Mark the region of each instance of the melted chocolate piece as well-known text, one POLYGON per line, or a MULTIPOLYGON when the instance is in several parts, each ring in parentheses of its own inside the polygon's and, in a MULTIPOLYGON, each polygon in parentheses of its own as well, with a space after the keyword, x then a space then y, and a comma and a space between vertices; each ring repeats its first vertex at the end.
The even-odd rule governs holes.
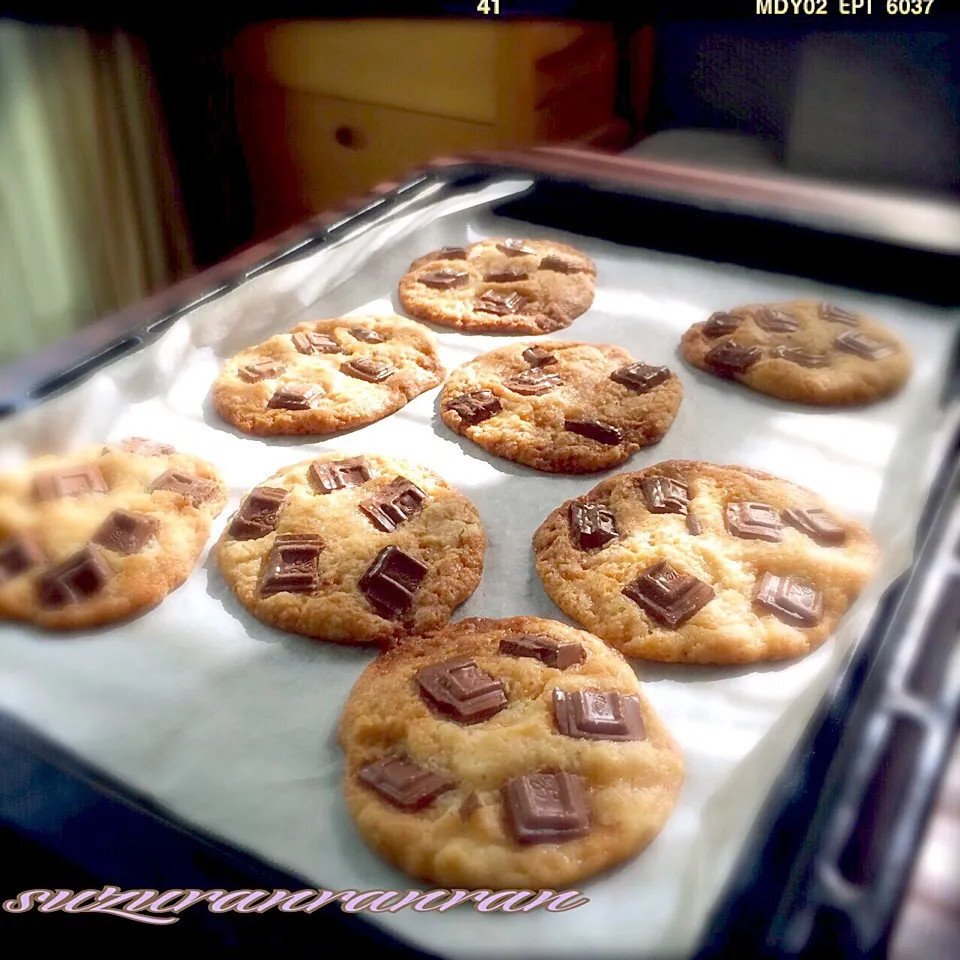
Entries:
POLYGON ((797 331, 800 327, 800 321, 789 313, 783 310, 772 308, 762 308, 753 315, 754 322, 760 329, 770 333, 791 333, 797 331))
POLYGON ((361 327, 355 327, 348 331, 353 338, 369 343, 384 343, 386 338, 376 331, 361 327))
POLYGON ((460 287, 466 284, 469 280, 470 275, 468 271, 449 268, 445 268, 421 274, 417 280, 426 286, 436 289, 448 289, 460 287))
POLYGON ((601 548, 619 536, 615 515, 610 508, 599 503, 588 501, 573 500, 570 505, 570 536, 577 548, 583 551, 601 548))
POLYGON ((278 377, 286 368, 285 364, 278 361, 268 360, 263 360, 248 364, 238 369, 237 373, 240 378, 251 383, 278 377))
POLYGON ((340 371, 353 377, 372 383, 378 383, 387 379, 395 373, 396 369, 391 363, 370 357, 357 357, 340 365, 340 371))
POLYGON ((150 516, 121 509, 111 511, 92 538, 92 542, 119 554, 130 555, 141 552, 148 542, 154 538, 159 528, 159 520, 150 516))
POLYGON ((319 557, 325 545, 321 537, 314 535, 286 534, 276 536, 260 578, 259 591, 262 596, 269 596, 282 592, 306 594, 312 593, 320 584, 319 557))
POLYGON ((688 512, 686 515, 686 525, 688 532, 692 535, 697 536, 702 533, 702 527, 698 518, 692 513, 688 512))
POLYGON ((822 319, 831 322, 835 322, 854 327, 859 325, 859 320, 855 315, 843 309, 826 302, 821 302, 818 306, 818 316, 822 319))
POLYGON ((325 395, 325 391, 321 385, 302 382, 294 382, 280 385, 274 393, 267 406, 274 409, 285 409, 299 411, 311 409, 314 405, 315 401, 325 395))
POLYGON ((157 456, 170 455, 176 453, 175 448, 169 444, 161 443, 144 438, 136 437, 131 437, 114 442, 105 447, 103 452, 114 450, 133 453, 144 456, 157 456))
POLYGON ((582 779, 577 775, 565 772, 529 774, 509 780, 503 788, 508 823, 515 840, 520 844, 556 843, 584 837, 590 832, 590 818, 582 779))
POLYGON ((506 293, 487 289, 475 303, 475 309, 481 312, 492 313, 501 316, 505 316, 518 313, 529 301, 523 296, 515 292, 506 293))
POLYGON ((316 332, 300 332, 290 335, 293 343, 298 352, 305 355, 313 355, 343 353, 345 352, 336 340, 329 335, 316 332))
POLYGON ((534 254, 537 251, 525 241, 520 239, 507 239, 497 244, 497 249, 508 255, 534 254))
POLYGON ((744 372, 761 359, 762 353, 758 347, 739 345, 729 341, 725 341, 709 350, 704 358, 704 362, 719 375, 728 376, 744 372))
POLYGON ((670 477, 656 476, 644 478, 641 483, 641 487, 647 508, 651 513, 665 514, 669 513, 686 514, 689 502, 689 490, 686 485, 670 477))
POLYGON ((105 586, 114 574, 99 548, 93 544, 89 544, 60 564, 49 569, 38 583, 38 592, 41 605, 50 608, 55 608, 83 601, 97 595, 105 586))
POLYGON ((653 366, 639 361, 620 368, 611 373, 610 379, 625 386, 638 393, 646 393, 670 378, 670 372, 668 368, 661 366, 653 366))
POLYGON ((488 719, 506 707, 507 701, 503 682, 491 676, 478 668, 474 659, 469 657, 461 657, 433 664, 418 671, 415 676, 423 698, 431 707, 463 724, 471 724, 488 719))
POLYGON ((469 425, 475 425, 489 419, 502 410, 502 405, 499 399, 489 390, 482 390, 457 396, 448 402, 447 409, 452 410, 457 413, 463 422, 469 425))
POLYGON ((367 515, 377 528, 385 532, 392 532, 403 523, 411 519, 422 511, 427 496, 420 488, 406 478, 397 477, 389 484, 359 504, 359 509, 367 515))
POLYGON ((148 488, 149 492, 162 491, 169 491, 187 497, 194 506, 199 506, 215 498, 218 491, 218 486, 214 481, 197 477, 179 470, 171 469, 162 474, 148 488))
POLYGON ((371 479, 372 475, 369 465, 364 457, 360 456, 338 461, 313 461, 308 470, 308 478, 314 490, 319 494, 328 494, 334 491, 348 487, 361 485, 371 479))
POLYGON ((261 486, 252 490, 240 506, 229 527, 229 535, 239 540, 262 538, 274 530, 278 521, 281 509, 288 496, 288 491, 282 488, 261 486))
POLYGON ((743 321, 742 317, 731 313, 719 311, 712 314, 704 324, 703 331, 704 336, 711 339, 731 334, 735 332, 743 321))
POLYGON ((559 641, 542 634, 531 635, 527 634, 517 634, 501 639, 498 650, 499 655, 507 656, 535 658, 547 666, 561 670, 565 670, 583 661, 587 655, 583 645, 575 641, 559 641))
POLYGON ((459 809, 459 816, 464 820, 468 820, 476 810, 480 808, 482 804, 476 792, 472 791, 463 800, 459 809))
POLYGON ((613 426, 588 419, 565 420, 564 426, 566 430, 573 433, 606 445, 618 445, 623 439, 621 431, 613 426))
POLYGON ((528 273, 523 267, 507 265, 499 268, 492 268, 483 274, 483 280, 487 282, 504 282, 506 283, 524 280, 528 278, 528 273))
POLYGON ((24 573, 33 568, 46 562, 46 558, 35 537, 29 534, 20 534, 5 539, 0 546, 0 584, 24 573))
POLYGON ((49 501, 65 497, 75 497, 90 493, 106 492, 108 488, 104 479, 98 468, 92 464, 83 466, 67 467, 37 475, 34 480, 34 496, 37 501, 49 501))
POLYGON ((451 246, 445 246, 431 256, 437 260, 456 260, 467 259, 468 255, 468 251, 465 247, 451 246))
POLYGON ((853 354, 867 360, 876 361, 893 355, 896 351, 895 347, 883 341, 856 330, 849 330, 839 335, 836 339, 834 344, 837 349, 853 354))
POLYGON ((539 265, 539 269, 566 274, 571 274, 582 270, 577 265, 559 256, 553 255, 548 255, 542 259, 539 265))
POLYGON ((359 781, 377 792, 380 796, 406 811, 416 811, 426 807, 441 794, 456 786, 453 781, 435 774, 404 757, 390 757, 367 765, 358 772, 359 781))
POLYGON ((539 346, 535 345, 525 349, 522 355, 523 359, 532 367, 537 368, 557 363, 556 357, 539 346))
POLYGON ((755 603, 775 615, 779 619, 788 624, 800 627, 808 627, 816 625, 822 617, 823 608, 821 592, 792 577, 783 577, 766 572, 758 583, 755 595, 755 603))
POLYGON ((616 741, 636 741, 647 739, 638 697, 614 692, 576 691, 565 691, 555 688, 553 700, 554 716, 558 732, 571 738, 616 741))
POLYGON ((766 504, 754 502, 729 502, 726 508, 726 523, 728 531, 733 535, 745 539, 756 539, 772 542, 779 542, 782 538, 780 517, 776 509, 766 504))
POLYGON ((771 352, 771 357, 785 360, 806 368, 822 368, 828 366, 830 361, 828 354, 817 354, 801 348, 781 345, 774 348, 771 352))
POLYGON ((847 535, 845 529, 834 521, 822 508, 796 508, 784 510, 782 514, 782 520, 822 545, 840 545, 844 543, 847 535))
POLYGON ((408 611, 412 604, 414 595, 429 570, 425 565, 391 545, 382 549, 360 580, 358 586, 379 615, 385 619, 394 619, 408 611))
POLYGON ((660 561, 645 569, 638 578, 623 589, 622 593, 635 602, 657 623, 670 628, 675 628, 686 622, 715 597, 715 592, 709 585, 690 575, 682 574, 665 561, 660 561))
POLYGON ((527 396, 540 396, 562 385, 562 379, 555 373, 549 373, 538 367, 533 367, 518 374, 504 383, 506 387, 516 393, 527 396))

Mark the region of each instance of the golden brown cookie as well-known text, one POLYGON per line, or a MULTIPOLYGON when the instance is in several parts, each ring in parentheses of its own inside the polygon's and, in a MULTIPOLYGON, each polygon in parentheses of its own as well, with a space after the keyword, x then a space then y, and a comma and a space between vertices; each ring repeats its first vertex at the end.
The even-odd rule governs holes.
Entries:
POLYGON ((433 472, 411 462, 370 454, 359 456, 331 453, 281 469, 246 496, 218 542, 218 559, 222 574, 244 607, 259 620, 278 628, 324 640, 347 644, 381 642, 410 632, 436 629, 446 623, 453 611, 473 593, 481 579, 486 542, 478 513, 471 501, 433 472))
POLYGON ((344 784, 347 806, 362 837, 375 851, 416 878, 441 887, 475 889, 560 889, 635 855, 656 837, 670 816, 685 777, 680 750, 646 699, 627 661, 591 635, 556 621, 527 617, 497 620, 470 618, 427 636, 407 638, 373 662, 354 685, 340 722, 340 742, 347 756, 344 784))
POLYGON ((323 435, 359 427, 384 418, 443 381, 445 371, 439 359, 435 335, 420 324, 397 316, 355 317, 308 322, 243 351, 226 362, 212 390, 213 407, 223 419, 250 435, 323 435))
POLYGON ((547 472, 575 474, 601 470, 621 464, 642 447, 659 442, 676 418, 683 392, 680 380, 666 368, 637 361, 624 349, 613 345, 554 341, 517 344, 493 350, 457 368, 448 378, 441 396, 441 417, 446 425, 495 455, 547 472))
POLYGON ((137 437, 64 454, 40 457, 0 477, 0 618, 28 621, 47 629, 62 630, 91 627, 122 620, 153 606, 188 578, 206 542, 212 521, 226 504, 226 488, 216 468, 202 459, 176 451, 169 445, 137 437))
POLYGON ((905 343, 880 323, 827 303, 810 300, 799 300, 785 303, 751 305, 712 314, 709 319, 690 328, 682 337, 681 352, 688 362, 719 377, 733 379, 761 393, 799 403, 823 405, 854 405, 871 403, 896 392, 908 381, 913 363, 905 343))
POLYGON ((550 241, 514 239, 490 239, 459 247, 447 247, 416 259, 399 283, 399 297, 403 308, 413 316, 441 325, 472 332, 539 334, 566 328, 592 305, 594 295, 596 268, 592 260, 568 245, 550 241))
POLYGON ((551 513, 533 536, 536 568, 548 595, 563 611, 628 656, 660 661, 726 664, 792 658, 807 654, 825 641, 871 577, 879 552, 866 527, 841 515, 814 494, 777 477, 741 467, 675 460, 604 480, 584 496, 567 502, 551 513))

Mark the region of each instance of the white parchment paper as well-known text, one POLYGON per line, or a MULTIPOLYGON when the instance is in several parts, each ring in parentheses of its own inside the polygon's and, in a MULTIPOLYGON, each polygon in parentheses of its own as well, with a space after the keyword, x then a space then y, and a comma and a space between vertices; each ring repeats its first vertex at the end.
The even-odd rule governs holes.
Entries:
MULTIPOLYGON (((377 311, 399 312, 396 283, 414 257, 440 246, 495 236, 543 235, 572 243, 596 259, 599 277, 594 307, 555 338, 622 344, 637 358, 678 370, 686 389, 680 413, 665 439, 621 468, 631 471, 671 457, 750 465, 810 487, 871 527, 885 551, 882 569, 829 643, 796 664, 723 669, 637 664, 648 694, 684 749, 688 775, 674 815, 650 848, 625 866, 579 885, 590 903, 565 913, 483 914, 466 907, 441 914, 406 911, 368 916, 396 936, 449 959, 500 956, 682 957, 692 953, 756 812, 844 657, 863 633, 882 590, 907 566, 937 438, 938 400, 957 326, 954 314, 814 283, 541 230, 492 216, 487 203, 526 184, 518 181, 397 217, 351 241, 261 276, 180 320, 156 343, 109 367, 74 390, 0 426, 0 470, 34 455, 134 435, 158 438, 217 462, 230 486, 231 501, 211 531, 213 544, 244 493, 282 466, 331 450, 376 452, 418 459, 466 492, 480 511, 489 539, 483 582, 457 616, 535 615, 565 619, 546 597, 533 568, 530 538, 544 517, 563 500, 589 490, 601 477, 552 477, 491 456, 441 425, 435 389, 380 423, 322 442, 251 440, 221 423, 209 406, 209 388, 226 357, 304 319, 377 311), (917 365, 908 386, 897 398, 860 410, 830 411, 784 404, 692 370, 678 356, 680 333, 718 308, 801 296, 823 297, 886 322, 909 342, 917 365)), ((127 624, 55 639, 18 624, 0 627, 0 707, 195 825, 329 890, 405 890, 418 887, 370 853, 354 832, 340 795, 342 760, 335 729, 350 687, 374 654, 310 641, 263 626, 238 606, 206 551, 188 582, 155 610, 127 624)), ((447 370, 508 340, 464 335, 436 329, 447 370)))

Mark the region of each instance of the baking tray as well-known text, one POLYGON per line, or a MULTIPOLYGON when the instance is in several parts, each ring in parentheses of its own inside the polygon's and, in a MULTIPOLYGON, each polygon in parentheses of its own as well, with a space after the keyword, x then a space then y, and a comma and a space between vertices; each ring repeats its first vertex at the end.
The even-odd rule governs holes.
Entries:
MULTIPOLYGON (((589 173, 570 171, 569 157, 561 152, 508 163, 459 163, 425 173, 332 223, 308 225, 166 295, 158 302, 137 308, 22 366, 4 381, 0 412, 8 415, 50 398, 163 333, 182 315, 249 280, 413 206, 429 204, 476 185, 532 175, 533 189, 497 208, 498 215, 654 250, 664 250, 826 281, 935 304, 956 306, 950 272, 958 266, 948 219, 928 220, 924 231, 877 213, 877 204, 843 205, 794 194, 792 205, 777 197, 772 185, 751 195, 735 178, 682 178, 675 169, 637 163, 625 167, 596 162, 589 173), (856 272, 865 257, 871 268, 856 272)), ((20 835, 55 848, 106 883, 127 887, 296 888, 311 885, 262 865, 177 823, 123 786, 97 774, 9 718, 0 726, 0 753, 5 771, 0 812, 20 835), (83 817, 66 817, 68 810, 83 810, 83 817)), ((837 769, 822 759, 865 756, 853 739, 857 718, 894 716, 873 675, 907 649, 943 648, 927 638, 936 624, 914 615, 909 630, 895 629, 939 579, 944 548, 935 538, 926 539, 910 577, 889 595, 884 615, 840 671, 810 736, 821 769, 809 769, 810 750, 801 745, 796 756, 803 779, 787 775, 774 792, 766 816, 777 827, 800 807, 799 821, 842 819, 878 801, 876 788, 858 805, 847 775, 842 795, 819 789, 837 769), (844 736, 827 752, 824 737, 839 721, 846 721, 844 736)), ((885 880, 883 896, 843 897, 826 885, 820 912, 836 930, 838 915, 847 916, 855 928, 881 930, 892 916, 913 842, 937 779, 957 694, 947 685, 926 690, 929 709, 923 730, 936 731, 919 770, 900 765, 878 792, 922 797, 890 822, 884 838, 900 837, 898 861, 868 853, 870 837, 858 837, 857 855, 885 880)), ((786 907, 806 917, 812 902, 803 876, 779 876, 765 858, 763 823, 719 907, 708 941, 716 952, 735 934, 737 951, 756 956, 765 942, 772 950, 818 943, 817 922, 801 937, 802 921, 781 936, 786 907), (764 912, 772 889, 779 890, 778 901, 764 912)), ((300 937, 287 916, 280 925, 258 916, 254 934, 248 918, 189 913, 195 930, 245 943, 274 929, 279 939, 300 937)), ((943 474, 956 459, 952 385, 943 401, 948 415, 930 468, 940 478, 932 485, 931 507, 945 517, 956 487, 943 474)), ((800 852, 821 854, 790 833, 777 835, 796 844, 776 848, 782 863, 801 863, 800 852)), ((381 936, 355 917, 327 911, 325 922, 348 926, 353 936, 381 936)), ((884 759, 881 744, 855 778, 862 789, 874 782, 874 767, 884 759)), ((950 616, 935 619, 941 634, 949 633, 950 616)), ((932 676, 952 674, 924 668, 932 676)), ((47 931, 54 917, 42 917, 47 931)))

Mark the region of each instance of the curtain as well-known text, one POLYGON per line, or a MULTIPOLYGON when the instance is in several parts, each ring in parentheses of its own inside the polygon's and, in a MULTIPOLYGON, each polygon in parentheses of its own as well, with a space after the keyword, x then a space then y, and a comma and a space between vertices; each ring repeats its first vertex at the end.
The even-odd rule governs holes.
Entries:
POLYGON ((133 38, 119 31, 103 37, 78 29, 28 25, 0 19, 0 365, 40 349, 167 284, 190 269, 192 257, 157 96, 144 50, 133 38))

